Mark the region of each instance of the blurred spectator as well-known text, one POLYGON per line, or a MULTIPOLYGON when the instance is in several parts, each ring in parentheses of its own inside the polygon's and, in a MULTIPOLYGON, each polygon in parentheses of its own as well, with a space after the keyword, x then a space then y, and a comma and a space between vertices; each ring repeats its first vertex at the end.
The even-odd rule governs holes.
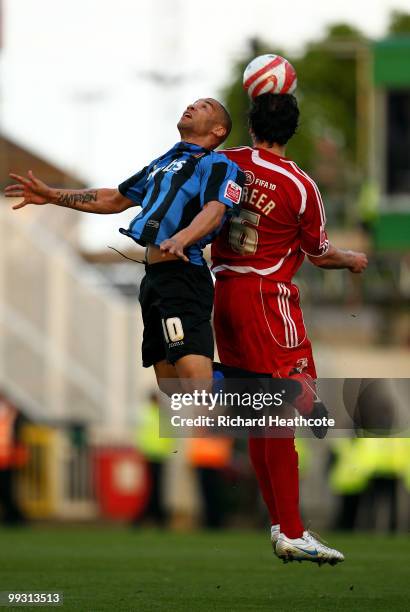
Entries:
POLYGON ((150 520, 160 527, 166 526, 168 519, 168 513, 164 501, 164 470, 166 462, 174 446, 174 442, 172 439, 161 437, 159 432, 160 422, 160 406, 157 394, 152 392, 147 403, 141 407, 140 416, 136 432, 137 449, 144 455, 148 465, 150 484, 150 494, 148 503, 142 515, 135 518, 132 524, 137 525, 144 521, 150 520))
POLYGON ((359 222, 363 230, 367 233, 371 232, 374 224, 378 217, 379 213, 380 196, 378 186, 374 181, 367 180, 362 183, 358 199, 359 222))
POLYGON ((11 525, 21 524, 25 522, 25 518, 18 505, 16 498, 16 482, 18 471, 27 461, 27 451, 22 442, 21 437, 21 429, 25 419, 21 413, 4 395, 0 393, 0 506, 4 523, 11 525))
POLYGON ((224 470, 230 465, 233 443, 231 439, 223 438, 194 438, 188 440, 187 455, 188 463, 195 469, 202 499, 203 511, 203 526, 207 528, 220 528, 224 526, 227 506, 227 497, 225 493, 225 487, 224 470))
POLYGON ((408 438, 355 438, 337 440, 334 448, 335 458, 330 475, 330 483, 334 492, 340 496, 340 505, 336 521, 335 528, 348 530, 356 528, 375 529, 394 531, 397 529, 398 503, 397 495, 399 486, 406 481, 410 452, 410 444, 408 438))

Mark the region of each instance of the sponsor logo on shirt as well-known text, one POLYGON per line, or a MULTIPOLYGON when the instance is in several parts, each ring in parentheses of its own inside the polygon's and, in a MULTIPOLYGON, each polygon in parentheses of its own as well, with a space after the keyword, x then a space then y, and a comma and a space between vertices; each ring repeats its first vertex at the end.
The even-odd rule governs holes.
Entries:
POLYGON ((167 172, 178 173, 183 167, 186 164, 187 160, 174 160, 164 168, 163 167, 163 172, 167 172))
POLYGON ((229 180, 226 186, 224 196, 225 197, 230 200, 235 204, 239 204, 241 200, 242 190, 242 189, 238 184, 231 180, 229 180))
POLYGON ((255 176, 253 172, 249 170, 246 170, 244 171, 246 179, 245 180, 245 186, 248 186, 254 183, 255 181, 255 176))
POLYGON ((160 167, 157 167, 157 165, 154 165, 150 173, 147 178, 147 180, 149 180, 155 176, 161 169, 160 167))
POLYGON ((159 222, 155 220, 151 219, 149 219, 146 224, 148 227, 152 227, 156 229, 159 228, 159 222))
POLYGON ((308 358, 306 357, 302 358, 300 358, 296 363, 296 368, 301 371, 308 367, 308 358))
POLYGON ((148 180, 152 179, 159 171, 164 172, 178 173, 185 165, 187 160, 173 160, 168 164, 164 167, 159 167, 155 165, 146 179, 148 180))
POLYGON ((256 178, 255 184, 263 188, 268 189, 274 191, 276 190, 276 184, 271 183, 265 180, 258 178, 256 178))

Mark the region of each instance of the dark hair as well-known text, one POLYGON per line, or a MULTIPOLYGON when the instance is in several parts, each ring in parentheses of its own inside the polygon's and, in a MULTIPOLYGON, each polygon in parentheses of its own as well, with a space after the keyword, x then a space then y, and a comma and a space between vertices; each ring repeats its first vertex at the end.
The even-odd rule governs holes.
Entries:
POLYGON ((290 94, 271 94, 269 93, 258 96, 253 100, 248 116, 249 126, 256 140, 260 142, 267 142, 270 146, 274 143, 281 145, 285 145, 295 133, 298 127, 299 111, 296 98, 290 94))
POLYGON ((226 140, 227 139, 231 131, 232 127, 232 120, 230 115, 226 108, 220 103, 221 117, 221 122, 223 126, 226 130, 226 135, 225 133, 224 140, 226 140))

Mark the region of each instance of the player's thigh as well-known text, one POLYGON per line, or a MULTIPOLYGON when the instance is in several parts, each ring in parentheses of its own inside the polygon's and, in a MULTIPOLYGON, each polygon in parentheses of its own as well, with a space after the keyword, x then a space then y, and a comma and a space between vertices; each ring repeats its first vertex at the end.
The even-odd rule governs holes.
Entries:
POLYGON ((208 357, 202 355, 192 354, 188 354, 177 360, 175 364, 175 368, 180 380, 184 391, 189 392, 196 389, 200 390, 211 391, 212 387, 213 372, 212 365, 212 360, 208 357))
POLYGON ((275 351, 274 365, 273 374, 282 377, 286 376, 296 370, 309 374, 315 380, 317 376, 311 343, 307 337, 304 342, 299 346, 295 348, 280 348, 275 351))
POLYGON ((316 374, 313 358, 311 343, 308 337, 299 300, 299 292, 296 286, 289 283, 272 282, 261 278, 261 289, 260 294, 262 310, 262 314, 259 318, 259 325, 264 329, 271 344, 271 355, 272 371, 277 371, 282 377, 286 372, 296 368, 300 370, 305 371, 315 378, 316 374))
POLYGON ((152 283, 149 277, 145 276, 141 282, 139 300, 141 307, 141 312, 144 326, 142 344, 142 358, 144 367, 149 367, 166 359, 166 350, 164 340, 164 336, 160 312, 158 308, 158 296, 152 283))
POLYGON ((170 397, 174 393, 180 392, 181 390, 178 380, 178 374, 174 365, 170 364, 166 359, 154 363, 154 369, 157 381, 158 386, 161 391, 170 397))
POLYGON ((178 375, 175 366, 171 364, 166 360, 162 360, 154 364, 154 368, 157 379, 173 379, 178 377, 178 375))
POLYGON ((316 377, 311 345, 306 333, 297 288, 254 277, 230 277, 216 281, 215 294, 214 323, 217 346, 220 359, 224 364, 261 372, 283 372, 285 368, 291 369, 297 367, 307 371, 312 377, 316 377))
POLYGON ((208 361, 213 359, 214 347, 211 319, 214 291, 211 277, 207 267, 186 264, 182 263, 182 267, 176 267, 173 277, 164 274, 161 285, 158 290, 161 295, 159 306, 164 335, 167 360, 173 364, 179 363, 187 377, 192 377, 192 367, 187 365, 194 362, 196 357, 201 357, 205 359, 199 359, 197 364, 201 370, 201 374, 206 370, 208 361), (188 358, 193 355, 193 359, 188 358))
POLYGON ((261 372, 270 370, 271 361, 270 356, 272 351, 271 342, 267 335, 266 325, 264 323, 262 305, 260 295, 259 278, 232 277, 227 279, 217 280, 215 290, 214 323, 216 341, 220 359, 224 364, 261 372))

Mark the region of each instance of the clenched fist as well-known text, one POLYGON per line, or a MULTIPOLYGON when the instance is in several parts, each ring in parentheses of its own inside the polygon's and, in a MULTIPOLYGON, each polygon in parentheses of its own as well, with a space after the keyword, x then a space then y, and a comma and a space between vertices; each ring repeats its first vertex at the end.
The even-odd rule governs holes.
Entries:
POLYGON ((366 254, 361 252, 356 252, 352 251, 351 254, 353 262, 349 267, 349 270, 353 273, 362 273, 367 267, 368 263, 368 259, 366 254))

